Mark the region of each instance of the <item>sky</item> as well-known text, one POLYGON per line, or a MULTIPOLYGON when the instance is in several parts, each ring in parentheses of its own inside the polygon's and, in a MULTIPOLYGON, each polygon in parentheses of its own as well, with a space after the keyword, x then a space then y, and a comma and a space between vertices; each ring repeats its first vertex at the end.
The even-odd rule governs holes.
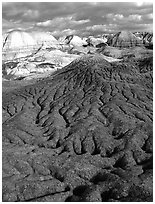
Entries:
POLYGON ((2 2, 2 33, 15 29, 21 29, 27 31, 48 31, 52 33, 54 37, 59 37, 73 34, 81 36, 81 37, 93 35, 94 36, 111 33, 115 33, 124 30, 128 30, 133 32, 140 31, 153 31, 153 3, 148 1, 144 2, 138 1, 133 2, 2 2))

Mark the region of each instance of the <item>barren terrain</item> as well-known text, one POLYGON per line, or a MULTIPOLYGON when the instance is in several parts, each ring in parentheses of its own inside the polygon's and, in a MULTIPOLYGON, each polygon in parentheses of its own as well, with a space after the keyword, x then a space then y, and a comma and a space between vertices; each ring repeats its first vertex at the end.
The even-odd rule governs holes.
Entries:
POLYGON ((3 98, 3 201, 17 202, 45 202, 43 201, 58 202, 70 201, 85 202, 96 201, 111 202, 152 201, 152 153, 153 149, 152 144, 152 122, 153 118, 152 113, 152 106, 153 100, 152 91, 153 85, 152 62, 152 58, 144 59, 140 61, 126 61, 110 63, 103 59, 103 57, 98 55, 88 55, 75 60, 61 70, 57 71, 54 77, 44 79, 35 83, 21 87, 17 86, 11 89, 5 87, 3 98))

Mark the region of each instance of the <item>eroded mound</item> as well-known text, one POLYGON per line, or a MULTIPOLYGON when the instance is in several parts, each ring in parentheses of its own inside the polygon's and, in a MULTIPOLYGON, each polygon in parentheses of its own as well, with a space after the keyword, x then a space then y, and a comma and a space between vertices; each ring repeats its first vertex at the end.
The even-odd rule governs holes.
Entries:
POLYGON ((75 201, 102 201, 106 202, 123 201, 152 201, 152 153, 153 149, 152 144, 152 71, 140 73, 139 69, 133 65, 121 64, 117 66, 106 61, 102 57, 96 56, 86 56, 74 61, 63 69, 58 71, 53 79, 48 78, 34 85, 30 85, 7 94, 3 98, 3 201, 29 201, 41 202, 48 201, 52 202, 75 201))
POLYGON ((142 40, 141 40, 135 36, 132 32, 126 31, 123 31, 116 33, 113 37, 109 38, 107 43, 111 46, 122 48, 126 48, 138 46, 143 46, 143 44, 142 40))

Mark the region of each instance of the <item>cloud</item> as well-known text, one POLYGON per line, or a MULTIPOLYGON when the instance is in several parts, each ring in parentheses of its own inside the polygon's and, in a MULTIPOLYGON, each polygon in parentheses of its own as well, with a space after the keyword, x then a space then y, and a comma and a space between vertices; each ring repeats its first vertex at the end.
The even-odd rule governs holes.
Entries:
POLYGON ((43 21, 45 22, 40 22, 36 23, 36 26, 46 26, 44 27, 48 26, 59 27, 63 28, 62 27, 66 28, 72 26, 80 25, 90 22, 90 20, 88 19, 76 21, 74 16, 68 16, 66 17, 58 17, 51 20, 43 21))
POLYGON ((38 10, 34 10, 28 9, 30 10, 25 11, 23 15, 23 17, 34 18, 38 18, 39 16, 39 11, 38 10))
POLYGON ((139 7, 147 5, 152 5, 152 2, 148 2, 150 1, 146 2, 138 1, 134 3, 139 7))
POLYGON ((141 21, 142 20, 142 16, 137 14, 132 14, 134 15, 129 15, 128 17, 130 21, 141 21))
POLYGON ((24 31, 28 30, 33 29, 34 25, 33 24, 28 22, 24 23, 24 27, 23 24, 21 21, 22 20, 16 21, 9 20, 3 19, 2 20, 3 29, 2 27, 2 33, 8 32, 12 30, 26 30, 24 31))
POLYGON ((153 20, 153 13, 150 13, 145 15, 144 14, 143 19, 148 20, 153 20))
POLYGON ((122 22, 126 22, 126 23, 130 21, 137 22, 137 21, 141 21, 142 20, 142 16, 138 14, 133 14, 126 16, 128 15, 124 16, 123 14, 115 14, 109 13, 111 14, 107 14, 107 16, 105 17, 107 17, 109 21, 117 21, 118 23, 118 24, 122 22))
POLYGON ((74 14, 73 15, 69 15, 65 17, 57 17, 51 20, 48 20, 36 23, 34 27, 36 28, 34 29, 40 28, 38 29, 42 28, 47 30, 49 29, 54 36, 58 36, 76 34, 80 34, 80 32, 79 32, 83 26, 88 24, 89 22, 90 24, 90 20, 88 19, 76 20, 76 18, 74 14))
MULTIPOLYGON (((70 32, 77 33, 83 36, 84 34, 91 35, 96 35, 102 32, 116 32, 127 29, 131 31, 145 31, 148 29, 153 30, 153 4, 150 2, 144 2, 137 4, 137 2, 11 2, 7 3, 3 2, 2 7, 2 13, 3 19, 13 23, 16 28, 15 22, 22 21, 16 24, 19 26, 28 29, 32 26, 34 30, 38 30, 49 31, 58 34, 70 32)), ((3 25, 3 29, 7 27, 4 23, 3 25)))
POLYGON ((122 14, 116 14, 115 13, 114 18, 120 20, 124 18, 124 15, 122 14))
POLYGON ((84 24, 90 22, 90 20, 88 19, 84 20, 82 20, 76 21, 77 20, 72 21, 72 23, 77 25, 84 24))
POLYGON ((44 27, 49 26, 50 26, 52 22, 50 21, 52 20, 46 20, 48 21, 40 22, 36 23, 36 26, 46 26, 44 27))
POLYGON ((54 36, 59 36, 57 37, 70 35, 78 34, 76 30, 68 29, 64 29, 66 30, 57 30, 50 33, 54 36))
POLYGON ((113 23, 106 25, 107 24, 102 25, 104 24, 100 24, 86 27, 86 31, 96 32, 100 31, 101 32, 106 32, 106 33, 110 32, 114 32, 117 28, 117 24, 114 24, 113 23))

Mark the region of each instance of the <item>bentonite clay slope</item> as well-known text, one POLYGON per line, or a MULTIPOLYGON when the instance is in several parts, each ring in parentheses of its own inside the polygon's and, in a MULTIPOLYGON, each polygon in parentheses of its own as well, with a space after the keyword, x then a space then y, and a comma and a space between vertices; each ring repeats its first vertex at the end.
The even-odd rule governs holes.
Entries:
POLYGON ((108 40, 108 43, 110 46, 122 48, 126 48, 138 46, 143 46, 143 44, 142 40, 141 40, 132 33, 128 31, 122 31, 117 33, 114 36, 108 40))
POLYGON ((4 35, 2 53, 3 51, 2 59, 5 61, 13 60, 18 58, 27 57, 32 55, 39 51, 41 49, 51 48, 55 49, 59 47, 58 42, 50 33, 42 32, 36 32, 38 31, 31 32, 27 32, 20 30, 14 30, 4 35))
POLYGON ((53 79, 49 78, 40 82, 35 85, 30 85, 10 93, 6 94, 3 98, 3 197, 3 201, 28 201, 43 202, 48 201, 52 202, 77 201, 107 201, 111 202, 136 201, 152 201, 152 71, 147 71, 142 73, 134 66, 121 63, 115 66, 98 56, 87 56, 74 61, 63 69, 57 72, 53 79))

